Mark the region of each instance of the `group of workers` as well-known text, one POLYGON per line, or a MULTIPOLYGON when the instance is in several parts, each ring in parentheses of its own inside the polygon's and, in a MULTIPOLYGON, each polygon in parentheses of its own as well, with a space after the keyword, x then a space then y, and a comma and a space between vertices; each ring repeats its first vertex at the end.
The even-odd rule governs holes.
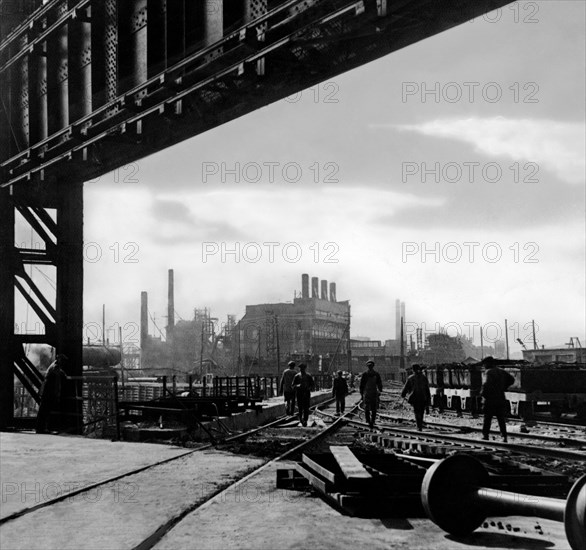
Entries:
MULTIPOLYGON (((488 440, 493 416, 497 418, 500 431, 504 441, 507 441, 506 419, 507 407, 505 392, 514 381, 512 376, 500 367, 491 356, 484 360, 486 367, 486 379, 482 387, 481 395, 484 401, 483 439, 488 440)), ((296 398, 299 408, 299 417, 301 425, 306 426, 309 413, 310 393, 315 387, 312 377, 306 371, 308 366, 302 362, 299 366, 300 372, 295 372, 295 362, 290 361, 287 369, 283 374, 280 385, 280 392, 284 394, 287 414, 294 415, 296 398)), ((411 365, 412 374, 408 377, 400 395, 412 406, 418 431, 423 431, 425 413, 431 404, 431 395, 428 381, 419 364, 411 365)), ((360 390, 366 421, 370 429, 374 428, 379 402, 379 398, 383 388, 380 374, 374 369, 375 363, 371 360, 366 362, 367 370, 361 375, 360 390)), ((345 398, 349 390, 342 371, 338 371, 337 376, 333 379, 332 395, 336 400, 336 415, 345 414, 345 398)))

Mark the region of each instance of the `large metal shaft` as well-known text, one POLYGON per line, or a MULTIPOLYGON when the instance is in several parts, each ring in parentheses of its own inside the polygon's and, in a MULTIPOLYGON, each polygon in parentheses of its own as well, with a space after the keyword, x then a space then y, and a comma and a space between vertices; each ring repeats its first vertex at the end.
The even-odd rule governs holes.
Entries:
POLYGON ((501 515, 514 515, 539 517, 556 521, 563 521, 566 505, 566 501, 554 498, 522 494, 490 488, 480 488, 475 491, 472 498, 476 501, 476 504, 485 505, 488 511, 492 511, 496 514, 501 515))

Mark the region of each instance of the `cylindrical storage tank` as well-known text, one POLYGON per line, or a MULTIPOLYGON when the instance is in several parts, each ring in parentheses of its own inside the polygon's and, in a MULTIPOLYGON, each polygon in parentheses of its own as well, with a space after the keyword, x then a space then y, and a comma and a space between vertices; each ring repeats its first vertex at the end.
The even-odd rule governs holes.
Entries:
POLYGON ((120 348, 116 348, 101 346, 83 346, 82 355, 82 361, 84 366, 88 366, 96 368, 100 368, 111 367, 119 364, 121 360, 120 348))

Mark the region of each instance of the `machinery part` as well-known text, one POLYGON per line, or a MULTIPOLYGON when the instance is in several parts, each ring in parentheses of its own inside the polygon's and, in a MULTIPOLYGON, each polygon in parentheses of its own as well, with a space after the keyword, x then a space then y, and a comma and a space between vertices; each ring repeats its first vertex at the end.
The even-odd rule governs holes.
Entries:
POLYGON ((421 490, 422 504, 428 516, 442 529, 456 536, 469 534, 481 525, 488 516, 504 516, 509 515, 534 516, 564 522, 567 539, 573 550, 581 550, 586 548, 586 474, 578 479, 572 488, 565 502, 559 499, 515 493, 487 487, 489 476, 487 470, 477 459, 465 454, 459 454, 447 458, 432 465, 425 475, 421 490))

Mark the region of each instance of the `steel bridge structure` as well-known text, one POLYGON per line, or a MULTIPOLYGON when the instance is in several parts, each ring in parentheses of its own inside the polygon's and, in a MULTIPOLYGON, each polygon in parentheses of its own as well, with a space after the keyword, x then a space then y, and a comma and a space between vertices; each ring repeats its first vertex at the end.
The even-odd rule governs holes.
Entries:
POLYGON ((79 432, 81 420, 80 383, 82 368, 83 292, 83 182, 132 162, 399 49, 508 4, 507 0, 0 0, 0 430, 14 426, 14 385, 15 375, 36 399, 43 377, 24 354, 25 343, 47 343, 69 358, 65 369, 72 380, 65 388, 63 428, 79 432), (19 293, 44 325, 44 334, 23 334, 15 332, 15 296, 19 293), (44 293, 25 269, 29 266, 52 266, 56 275, 55 296, 44 293), (16 218, 27 223, 43 245, 38 249, 15 245, 16 218))

